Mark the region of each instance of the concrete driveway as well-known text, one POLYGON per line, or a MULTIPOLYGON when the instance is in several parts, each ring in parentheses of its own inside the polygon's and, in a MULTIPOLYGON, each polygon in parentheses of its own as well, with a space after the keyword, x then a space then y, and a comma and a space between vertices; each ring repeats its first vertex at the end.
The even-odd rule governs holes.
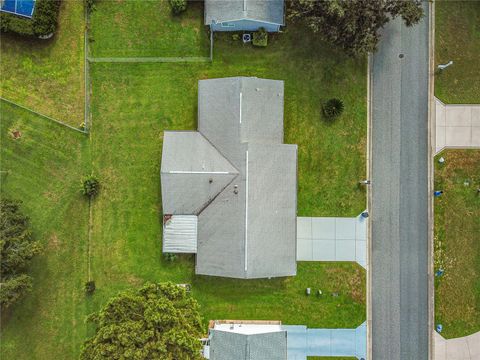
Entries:
POLYGON ((480 332, 464 337, 445 340, 441 335, 434 331, 434 360, 476 360, 480 359, 480 332))
POLYGON ((367 220, 359 215, 357 218, 337 217, 297 217, 297 261, 351 261, 359 263, 362 267, 366 268, 367 264, 366 255, 367 220))

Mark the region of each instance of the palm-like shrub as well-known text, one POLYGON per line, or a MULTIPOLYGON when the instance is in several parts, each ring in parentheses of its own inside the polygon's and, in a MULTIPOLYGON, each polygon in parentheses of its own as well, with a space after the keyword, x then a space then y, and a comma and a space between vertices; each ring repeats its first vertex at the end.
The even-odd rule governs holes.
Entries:
POLYGON ((98 179, 92 175, 89 175, 83 180, 82 191, 83 194, 91 198, 97 195, 100 187, 98 179))
POLYGON ((333 120, 341 115, 344 109, 344 105, 341 99, 333 98, 329 100, 323 105, 323 113, 325 117, 329 120, 333 120))
POLYGON ((187 0, 169 0, 169 1, 173 14, 177 15, 183 12, 187 9, 187 0))

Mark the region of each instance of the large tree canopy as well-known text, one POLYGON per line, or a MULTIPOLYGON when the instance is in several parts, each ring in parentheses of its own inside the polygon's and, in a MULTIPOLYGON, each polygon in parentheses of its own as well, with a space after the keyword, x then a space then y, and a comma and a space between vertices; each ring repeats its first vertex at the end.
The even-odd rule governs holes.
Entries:
POLYGON ((90 315, 89 318, 97 327, 95 336, 86 341, 82 350, 81 359, 87 360, 120 359, 151 360, 160 359, 170 360, 191 359, 200 359, 202 328, 197 302, 186 293, 185 289, 171 283, 149 284, 136 291, 127 291, 110 300, 100 312, 90 315))
POLYGON ((408 27, 419 22, 424 14, 420 1, 416 0, 302 0, 291 0, 289 8, 289 18, 295 21, 301 22, 324 40, 342 48, 351 55, 362 55, 374 51, 379 40, 378 30, 382 27, 391 19, 400 15, 408 27))
POLYGON ((21 213, 19 206, 20 202, 2 198, 0 202, 0 248, 1 254, 0 279, 0 307, 3 309, 11 305, 24 295, 32 286, 32 278, 25 273, 26 268, 32 257, 40 251, 40 247, 38 243, 32 239, 31 233, 29 229, 29 219, 21 213))

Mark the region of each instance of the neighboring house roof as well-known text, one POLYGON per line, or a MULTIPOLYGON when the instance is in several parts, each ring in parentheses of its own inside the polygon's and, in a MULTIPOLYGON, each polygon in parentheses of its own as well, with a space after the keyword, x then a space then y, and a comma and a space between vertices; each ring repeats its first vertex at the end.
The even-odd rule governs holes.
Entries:
POLYGON ((284 25, 284 0, 205 0, 205 24, 210 25, 213 21, 218 23, 242 19, 246 19, 284 25))
POLYGON ((184 215, 198 215, 198 231, 196 267, 196 274, 212 275, 239 278, 258 278, 296 275, 297 146, 283 144, 283 81, 238 77, 199 81, 198 120, 198 132, 165 132, 164 139, 161 170, 163 214, 184 215))
POLYGON ((274 332, 251 334, 244 334, 225 331, 210 330, 210 337, 209 360, 287 360, 287 332, 283 330, 274 332))

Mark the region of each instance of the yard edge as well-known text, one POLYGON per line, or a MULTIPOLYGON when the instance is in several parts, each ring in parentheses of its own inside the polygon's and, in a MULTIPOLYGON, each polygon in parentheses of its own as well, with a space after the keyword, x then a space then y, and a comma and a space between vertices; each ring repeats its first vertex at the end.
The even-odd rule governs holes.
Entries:
MULTIPOLYGON (((370 270, 372 254, 371 239, 371 220, 369 216, 367 223, 367 257, 366 280, 367 292, 366 296, 367 318, 367 359, 372 359, 372 337, 371 330, 372 318, 371 295, 371 272, 370 270)), ((370 179, 372 171, 372 144, 371 140, 372 126, 372 84, 373 86, 372 77, 372 64, 373 58, 371 53, 369 53, 367 61, 367 141, 366 164, 367 179, 370 179)), ((370 187, 369 185, 366 186, 367 196, 367 209, 371 209, 371 205, 372 201, 370 187)))
POLYGON ((434 277, 434 205, 433 201, 434 175, 434 167, 433 163, 435 154, 435 142, 432 140, 435 135, 435 125, 436 118, 434 110, 435 108, 434 83, 435 61, 435 2, 430 0, 429 5, 429 80, 428 88, 429 93, 428 110, 428 199, 429 197, 428 206, 428 255, 429 253, 428 275, 429 297, 428 295, 429 319, 428 325, 429 327, 429 338, 428 336, 430 359, 435 360, 434 342, 433 339, 435 308, 434 296, 435 298, 434 277))

